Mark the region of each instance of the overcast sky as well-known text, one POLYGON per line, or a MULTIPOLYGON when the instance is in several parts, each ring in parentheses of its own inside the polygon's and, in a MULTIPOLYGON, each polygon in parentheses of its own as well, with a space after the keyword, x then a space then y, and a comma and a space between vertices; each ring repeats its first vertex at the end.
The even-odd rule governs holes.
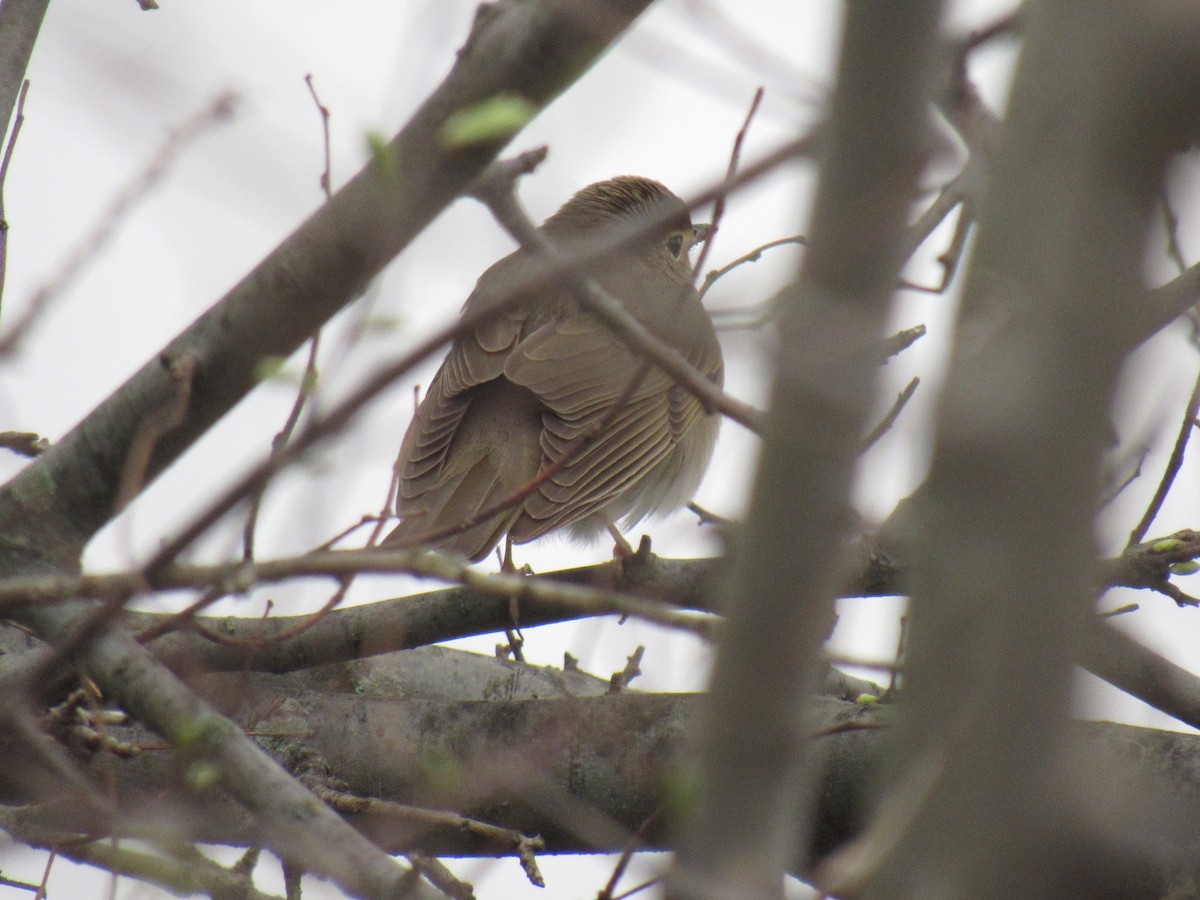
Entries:
MULTIPOLYGON (((310 73, 331 119, 334 188, 364 165, 370 134, 391 136, 448 70, 468 30, 476 4, 454 0, 163 2, 159 12, 141 12, 134 0, 54 0, 35 51, 25 123, 4 190, 10 240, 0 328, 88 241, 116 198, 143 173, 173 128, 194 117, 225 91, 237 95, 236 115, 191 142, 64 291, 18 355, 0 369, 0 426, 58 438, 216 300, 321 203, 322 128, 303 76, 310 73)), ((549 159, 521 188, 528 210, 540 221, 580 186, 624 172, 657 178, 685 197, 718 179, 756 86, 766 87, 766 100, 750 131, 743 158, 754 160, 819 116, 835 62, 840 4, 831 0, 662 0, 600 63, 516 139, 512 151, 548 144, 549 159)), ((325 403, 453 317, 482 271, 513 246, 480 205, 461 200, 440 217, 325 334, 320 398, 325 403), (366 317, 373 326, 353 347, 345 336, 366 317)), ((428 383, 436 358, 362 414, 349 432, 279 482, 268 496, 258 540, 260 556, 301 553, 381 506, 416 384, 428 383)), ((131 566, 264 453, 291 404, 296 386, 283 377, 259 388, 95 541, 86 558, 91 569, 131 566)), ((893 432, 865 459, 856 499, 864 516, 881 519, 920 479, 928 449, 924 433, 947 343, 955 299, 908 293, 897 303, 896 328, 927 323, 930 336, 886 369, 881 412, 914 374, 923 386, 893 432)), ((704 686, 704 649, 640 625, 606 622, 537 630, 528 634, 530 660, 560 665, 564 648, 601 676, 618 669, 636 645, 647 644, 642 690, 689 690, 704 686)), ((795 163, 733 198, 709 261, 715 267, 768 240, 803 232, 812 185, 812 167, 795 163)), ((1175 430, 1197 363, 1181 327, 1156 340, 1137 360, 1121 437, 1128 448, 1175 430)), ((480 897, 580 897, 595 894, 609 864, 546 861, 550 891, 528 888, 514 865, 467 862, 459 869, 477 881, 480 897)), ((741 427, 726 422, 712 468, 696 500, 720 514, 740 515, 757 445, 741 427)), ((798 265, 799 251, 783 248, 720 282, 706 300, 713 311, 750 306, 766 299, 798 265)), ((845 601, 837 647, 865 658, 894 652, 896 602, 845 601)), ((1178 612, 1161 597, 1136 597, 1145 607, 1129 625, 1153 645, 1195 669, 1196 611, 1178 612)), ((728 391, 763 405, 772 343, 768 331, 725 331, 728 391)), ((687 513, 647 527, 663 555, 705 555, 719 546, 687 513)), ((280 587, 223 603, 218 611, 259 616, 268 597, 282 614, 319 606, 323 587, 280 587)), ((519 560, 544 570, 604 559, 608 545, 580 547, 552 539, 521 549, 519 560)), ((1110 534, 1128 533, 1159 476, 1165 450, 1147 458, 1148 483, 1105 519, 1110 534)), ((974 74, 999 109, 1012 53, 1002 46, 979 53, 974 74)), ((1133 721, 1178 726, 1108 692, 1089 689, 1089 710, 1133 721)), ((1199 525, 1194 476, 1151 534, 1199 525)), ((1015 4, 980 0, 952 3, 955 31, 986 23, 1015 4)), ((397 578, 359 580, 355 602, 409 593, 419 587, 397 578)), ((236 545, 240 522, 233 521, 199 548, 198 558, 223 559, 236 545)), ((44 856, 14 858, 0 846, 0 865, 13 877, 39 878, 44 856)), ((909 274, 929 282, 937 244, 909 274)), ((23 463, 0 454, 0 476, 7 478, 23 463)), ((1196 233, 1190 204, 1183 203, 1184 237, 1196 233)), ((496 641, 487 638, 463 644, 487 651, 496 641)), ((955 156, 950 147, 938 168, 949 172, 955 156)), ((120 896, 149 896, 130 883, 120 896)))

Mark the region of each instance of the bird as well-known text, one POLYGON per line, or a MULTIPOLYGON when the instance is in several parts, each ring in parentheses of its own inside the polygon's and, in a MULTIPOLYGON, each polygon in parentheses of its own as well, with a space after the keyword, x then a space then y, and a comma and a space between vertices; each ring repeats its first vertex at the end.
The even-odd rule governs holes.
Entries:
MULTIPOLYGON (((486 270, 463 306, 464 315, 486 309, 523 285, 524 297, 456 337, 408 426, 396 463, 398 524, 381 544, 386 547, 421 545, 479 562, 507 536, 505 563, 512 548, 564 528, 577 539, 593 539, 606 529, 616 537, 648 515, 672 511, 692 499, 711 458, 721 418, 660 368, 648 364, 582 307, 564 279, 529 277, 550 270, 544 255, 521 247, 486 270)), ((538 229, 551 246, 568 258, 654 219, 659 225, 580 269, 654 335, 671 345, 718 388, 724 385, 723 357, 714 327, 695 290, 689 251, 707 238, 708 225, 692 225, 686 205, 660 182, 644 177, 625 175, 590 184, 576 193, 538 229)))

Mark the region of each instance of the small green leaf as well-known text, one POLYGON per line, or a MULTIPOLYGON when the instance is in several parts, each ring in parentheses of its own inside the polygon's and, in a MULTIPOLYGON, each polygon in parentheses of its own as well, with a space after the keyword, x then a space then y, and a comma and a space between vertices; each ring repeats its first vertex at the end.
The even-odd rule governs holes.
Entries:
POLYGON ((1151 549, 1155 552, 1163 553, 1172 551, 1183 545, 1182 542, 1175 538, 1165 538, 1155 542, 1151 545, 1151 549))
POLYGON ((865 693, 857 695, 854 702, 859 705, 868 706, 878 704, 879 699, 876 695, 865 693))
POLYGON ((386 336, 393 336, 405 327, 407 323, 404 316, 382 313, 376 313, 366 317, 360 322, 363 334, 371 337, 386 336))
POLYGON ((259 382, 281 378, 286 360, 284 357, 276 356, 267 356, 258 360, 255 369, 255 378, 259 382))
POLYGON ((220 730, 216 720, 213 716, 202 715, 182 722, 170 737, 171 742, 175 744, 178 750, 186 752, 194 752, 201 748, 204 744, 220 737, 220 730))
POLYGON ((699 766, 680 761, 676 766, 665 773, 662 783, 666 797, 665 805, 668 819, 675 823, 686 822, 694 816, 698 807, 702 778, 699 766))
POLYGON ((205 790, 214 786, 220 781, 220 770, 216 763, 202 760, 194 762, 187 767, 185 775, 185 781, 192 790, 199 791, 205 790))
POLYGON ((1200 571, 1200 564, 1195 561, 1189 560, 1171 564, 1169 568, 1172 573, 1178 575, 1190 575, 1200 571))
POLYGON ((487 142, 506 140, 514 135, 536 115, 537 107, 527 99, 517 95, 506 94, 493 97, 456 112, 448 117, 441 130, 441 137, 444 144, 453 148, 464 147, 487 142))
POLYGON ((438 790, 451 792, 460 790, 466 779, 466 775, 459 761, 448 751, 442 748, 431 748, 422 753, 419 759, 419 767, 427 782, 438 790))
POLYGON ((397 158, 388 138, 385 134, 377 131, 368 131, 366 135, 366 141, 371 160, 386 172, 394 172, 396 168, 397 158))
POLYGON ((291 386, 299 386, 305 394, 310 394, 317 386, 320 374, 307 368, 302 371, 286 368, 286 358, 273 356, 260 359, 255 369, 255 376, 259 382, 270 382, 278 385, 291 386))

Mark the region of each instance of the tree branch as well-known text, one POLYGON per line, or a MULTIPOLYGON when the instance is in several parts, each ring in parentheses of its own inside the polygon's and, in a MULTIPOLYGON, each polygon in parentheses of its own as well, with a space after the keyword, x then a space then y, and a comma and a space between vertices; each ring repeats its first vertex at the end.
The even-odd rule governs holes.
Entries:
POLYGON ((820 671, 820 647, 833 626, 833 597, 844 574, 841 554, 853 470, 867 422, 889 302, 901 264, 900 247, 924 158, 922 132, 934 71, 939 4, 932 0, 902 5, 850 4, 847 8, 837 85, 823 136, 821 168, 808 248, 797 284, 790 290, 779 320, 781 350, 749 513, 735 548, 723 594, 727 617, 712 675, 710 704, 695 731, 702 771, 694 815, 686 827, 675 862, 670 897, 777 896, 781 890, 784 856, 804 827, 799 768, 804 742, 795 720, 820 671))
MULTIPOLYGON (((1134 310, 1142 296, 1146 233, 1167 159, 1194 135, 1200 69, 1191 48, 1200 37, 1197 10, 1164 3, 1133 7, 1119 1, 1077 4, 1043 0, 1026 4, 1025 42, 979 216, 980 227, 941 403, 929 476, 913 515, 913 573, 905 676, 905 747, 893 770, 891 795, 904 800, 904 815, 888 819, 889 806, 881 803, 879 836, 890 843, 858 876, 866 892, 886 896, 969 893, 976 897, 1053 896, 1072 880, 1071 833, 1064 833, 1057 787, 1074 758, 1063 751, 1073 690, 1071 662, 1079 658, 1096 596, 1094 524, 1101 455, 1108 445, 1108 410, 1120 366, 1141 336, 1134 310), (913 794, 911 784, 925 782, 929 790, 913 794)), ((1109 802, 1106 782, 1082 774, 1078 809, 1109 802)))
POLYGON ((7 0, 0 8, 0 123, 6 131, 12 118, 13 110, 27 73, 34 46, 48 5, 48 0, 7 0))
MULTIPOLYGON (((377 699, 345 693, 251 691, 239 699, 238 722, 257 733, 279 763, 300 774, 312 766, 343 781, 347 792, 434 810, 451 809, 510 831, 541 836, 549 852, 618 852, 665 798, 680 791, 678 764, 688 722, 695 718, 701 698, 685 694, 636 694, 541 700, 446 702, 377 699)), ((1082 767, 1106 773, 1113 802, 1064 827, 1077 841, 1073 884, 1103 883, 1108 890, 1087 895, 1115 898, 1152 896, 1173 875, 1197 864, 1200 791, 1185 761, 1200 755, 1200 736, 1094 722, 1070 730, 1082 767)), ((804 725, 812 740, 820 799, 810 840, 789 847, 787 869, 812 882, 818 864, 836 847, 859 836, 878 797, 877 776, 897 741, 892 709, 817 698, 804 725)), ((491 842, 482 831, 386 815, 354 815, 353 824, 386 849, 448 855, 496 856, 514 853, 506 841, 491 842)), ((145 753, 134 759, 113 761, 117 799, 129 813, 124 821, 143 829, 155 823, 164 797, 178 796, 170 755, 145 753)), ((219 796, 204 797, 205 816, 193 818, 194 839, 245 844, 257 836, 219 796)), ((65 805, 43 811, 61 828, 87 830, 87 812, 65 805)), ((666 816, 642 832, 643 850, 669 849, 666 816)), ((118 738, 133 745, 150 737, 135 726, 119 728, 118 738)), ((1062 803, 1066 809, 1079 784, 1064 778, 1062 803)), ((0 783, 0 798, 11 802, 10 786, 0 783)))

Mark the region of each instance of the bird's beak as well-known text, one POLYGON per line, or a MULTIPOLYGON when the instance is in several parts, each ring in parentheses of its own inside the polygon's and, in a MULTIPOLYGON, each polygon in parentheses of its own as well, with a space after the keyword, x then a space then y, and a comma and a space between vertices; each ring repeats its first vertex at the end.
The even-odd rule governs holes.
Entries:
POLYGON ((711 227, 710 223, 702 223, 693 225, 693 237, 694 235, 693 245, 702 243, 708 239, 711 227))

